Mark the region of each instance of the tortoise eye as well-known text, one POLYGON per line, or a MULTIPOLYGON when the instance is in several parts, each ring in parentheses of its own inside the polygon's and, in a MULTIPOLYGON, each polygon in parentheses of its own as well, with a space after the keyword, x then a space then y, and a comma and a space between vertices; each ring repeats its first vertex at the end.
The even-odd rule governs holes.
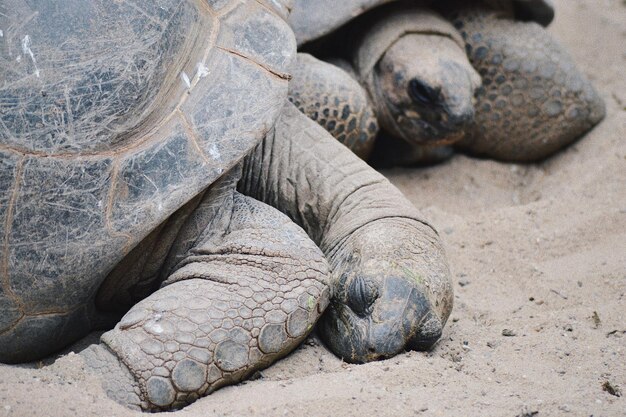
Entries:
POLYGON ((347 305, 358 315, 362 317, 372 312, 374 302, 378 299, 379 295, 377 286, 369 280, 359 276, 356 276, 349 286, 348 289, 347 305))
POLYGON ((439 91, 432 88, 421 81, 417 79, 412 79, 409 83, 408 89, 408 93, 411 98, 416 104, 428 105, 437 104, 439 97, 439 91))

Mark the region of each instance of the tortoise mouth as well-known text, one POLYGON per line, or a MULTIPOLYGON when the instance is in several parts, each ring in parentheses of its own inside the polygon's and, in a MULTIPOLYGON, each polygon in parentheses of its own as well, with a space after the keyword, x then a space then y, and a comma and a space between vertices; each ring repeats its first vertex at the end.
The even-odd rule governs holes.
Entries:
POLYGON ((403 112, 397 117, 396 122, 403 139, 408 142, 420 145, 449 145, 458 142, 464 138, 474 119, 474 112, 472 111, 465 114, 457 115, 451 114, 447 111, 438 112, 434 112, 429 109, 424 109, 419 112, 410 109, 403 112))

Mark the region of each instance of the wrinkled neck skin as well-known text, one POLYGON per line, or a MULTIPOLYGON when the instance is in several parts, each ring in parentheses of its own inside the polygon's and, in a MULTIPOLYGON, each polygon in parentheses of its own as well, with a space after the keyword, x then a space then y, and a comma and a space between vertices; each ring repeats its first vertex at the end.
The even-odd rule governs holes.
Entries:
POLYGON ((238 191, 279 208, 303 228, 326 256, 331 266, 332 301, 321 324, 321 335, 330 348, 340 357, 351 362, 362 362, 393 356, 406 348, 428 349, 439 337, 452 308, 453 294, 449 271, 442 246, 434 229, 426 223, 413 205, 379 173, 373 170, 332 137, 320 126, 300 113, 293 105, 288 104, 272 132, 244 161, 243 175, 238 185, 238 191))
POLYGON ((464 50, 450 37, 437 34, 415 34, 404 35, 387 50, 375 67, 368 86, 381 126, 390 133, 410 143, 420 145, 440 145, 451 144, 463 138, 474 118, 474 92, 481 84, 480 77, 469 62, 464 50))
POLYGON ((225 174, 207 189, 180 208, 136 246, 109 274, 99 288, 96 298, 96 305, 103 321, 102 328, 110 328, 134 305, 157 290, 165 279, 177 268, 179 263, 187 256, 190 249, 200 241, 208 239, 211 232, 218 233, 226 229, 227 215, 233 211, 233 195, 237 182, 241 176, 241 166, 238 165, 225 174), (112 317, 108 320, 108 313, 112 313, 112 317))

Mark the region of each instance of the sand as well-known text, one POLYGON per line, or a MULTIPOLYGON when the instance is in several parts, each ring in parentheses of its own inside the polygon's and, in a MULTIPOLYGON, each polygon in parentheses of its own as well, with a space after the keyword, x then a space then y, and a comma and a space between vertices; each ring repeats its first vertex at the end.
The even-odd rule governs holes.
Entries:
MULTIPOLYGON (((592 78, 606 100, 608 115, 605 121, 581 141, 546 162, 536 165, 514 165, 459 156, 444 164, 426 169, 397 169, 384 172, 429 218, 440 232, 447 250, 455 284, 455 307, 443 337, 433 351, 426 353, 410 352, 385 361, 363 365, 350 365, 337 360, 314 336, 289 357, 262 372, 259 379, 221 390, 172 415, 189 416, 552 416, 626 416, 626 72, 626 6, 622 0, 557 0, 557 19, 550 30, 568 48, 582 69, 592 78), (622 390, 622 398, 610 393, 611 387, 622 390)), ((140 416, 108 400, 94 377, 85 374, 80 356, 69 353, 48 364, 21 366, 0 366, 0 416, 140 416)))

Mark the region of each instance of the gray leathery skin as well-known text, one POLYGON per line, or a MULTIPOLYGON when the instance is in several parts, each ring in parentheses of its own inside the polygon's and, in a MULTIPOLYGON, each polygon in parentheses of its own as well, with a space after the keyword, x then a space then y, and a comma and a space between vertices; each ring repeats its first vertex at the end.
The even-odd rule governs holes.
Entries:
POLYGON ((119 403, 133 409, 141 409, 141 391, 134 377, 127 367, 105 346, 101 344, 95 345, 91 345, 80 353, 88 366, 88 371, 99 377, 102 382, 102 386, 109 397, 119 403))

